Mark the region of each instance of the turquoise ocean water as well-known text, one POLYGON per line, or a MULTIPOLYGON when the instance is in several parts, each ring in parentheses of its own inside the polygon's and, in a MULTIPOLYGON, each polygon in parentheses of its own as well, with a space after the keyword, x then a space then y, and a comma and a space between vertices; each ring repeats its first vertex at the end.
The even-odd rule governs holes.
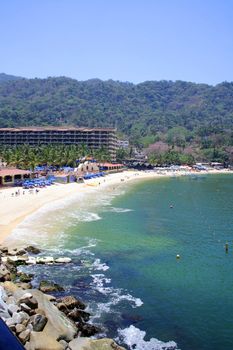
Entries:
POLYGON ((88 308, 93 315, 92 322, 101 325, 102 334, 116 339, 129 349, 144 350, 171 349, 194 350, 231 350, 233 346, 233 175, 209 175, 196 177, 188 176, 151 180, 123 185, 105 191, 93 197, 88 195, 77 201, 74 195, 72 199, 46 206, 22 223, 14 232, 14 238, 37 244, 47 250, 45 255, 57 255, 72 256, 73 264, 64 266, 38 266, 33 268, 36 275, 35 286, 41 278, 51 279, 66 286, 68 294, 75 294, 88 304, 88 308), (229 250, 227 255, 223 246, 229 241, 229 250), (176 254, 180 254, 180 260, 176 259, 176 254))

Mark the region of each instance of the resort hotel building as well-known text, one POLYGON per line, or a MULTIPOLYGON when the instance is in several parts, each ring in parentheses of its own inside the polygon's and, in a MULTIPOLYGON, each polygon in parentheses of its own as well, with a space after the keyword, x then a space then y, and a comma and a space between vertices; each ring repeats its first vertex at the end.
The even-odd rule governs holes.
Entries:
POLYGON ((23 127, 21 128, 0 128, 0 145, 8 145, 12 146, 26 144, 33 146, 48 144, 62 144, 69 145, 73 144, 80 145, 86 145, 90 149, 97 149, 104 148, 108 150, 113 160, 115 160, 117 147, 116 128, 89 128, 81 127, 83 128, 73 127, 23 127))

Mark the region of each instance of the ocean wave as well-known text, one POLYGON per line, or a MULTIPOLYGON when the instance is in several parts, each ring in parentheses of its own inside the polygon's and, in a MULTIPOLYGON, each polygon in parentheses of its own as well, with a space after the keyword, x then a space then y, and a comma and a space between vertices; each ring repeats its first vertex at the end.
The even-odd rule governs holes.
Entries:
MULTIPOLYGON (((94 221, 101 220, 101 217, 96 213, 85 211, 79 211, 77 212, 71 213, 67 215, 66 214, 66 218, 68 215, 68 217, 77 219, 77 221, 84 222, 89 222, 94 221)), ((72 224, 76 225, 78 223, 76 222, 72 224)))
MULTIPOLYGON (((107 286, 105 285, 111 283, 111 279, 106 277, 104 274, 91 274, 93 281, 91 282, 91 286, 97 291, 103 295, 107 298, 105 303, 100 303, 106 306, 102 306, 101 310, 105 309, 110 310, 112 306, 116 306, 117 305, 123 301, 127 301, 131 304, 132 308, 136 308, 142 306, 143 302, 140 298, 134 297, 131 294, 127 293, 125 295, 124 290, 123 290, 119 288, 115 288, 111 286, 107 286)), ((97 318, 101 316, 99 315, 98 314, 97 318)))
POLYGON ((131 302, 131 306, 134 308, 139 307, 143 305, 143 301, 140 298, 134 297, 130 294, 121 294, 122 292, 122 290, 120 289, 115 292, 117 293, 112 293, 113 301, 113 305, 115 305, 122 301, 127 301, 131 302))
POLYGON ((117 341, 121 344, 126 344, 129 348, 131 350, 178 350, 177 345, 174 341, 163 342, 155 338, 151 338, 148 342, 144 340, 146 333, 146 332, 139 329, 132 325, 131 324, 128 328, 122 329, 118 329, 118 336, 116 340, 117 341))
POLYGON ((112 212, 117 213, 122 213, 131 212, 134 210, 126 208, 110 207, 112 208, 109 208, 106 210, 112 212))
POLYGON ((90 286, 94 286, 95 290, 96 290, 102 294, 107 295, 111 293, 112 293, 113 289, 112 287, 105 287, 105 284, 109 284, 111 281, 111 279, 110 278, 106 278, 104 274, 94 274, 90 276, 94 279, 93 280, 90 286))
POLYGON ((107 263, 101 263, 100 259, 97 258, 97 260, 96 258, 93 264, 93 268, 96 270, 100 270, 105 271, 109 269, 109 266, 105 264, 107 263))

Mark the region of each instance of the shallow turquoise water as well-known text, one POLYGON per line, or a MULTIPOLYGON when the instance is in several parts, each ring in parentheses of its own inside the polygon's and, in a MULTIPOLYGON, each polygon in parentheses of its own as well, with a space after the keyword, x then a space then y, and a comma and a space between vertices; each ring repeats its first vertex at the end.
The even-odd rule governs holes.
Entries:
MULTIPOLYGON (((94 201, 83 201, 82 208, 74 202, 64 207, 51 210, 48 220, 48 213, 42 213, 40 217, 33 219, 33 229, 36 233, 40 229, 40 236, 35 238, 38 244, 63 254, 72 256, 75 263, 68 267, 46 268, 37 267, 37 277, 46 276, 66 285, 69 291, 75 293, 89 303, 89 308, 96 316, 92 322, 102 324, 104 334, 113 337, 121 336, 126 342, 132 335, 137 344, 135 349, 162 349, 158 342, 147 342, 153 337, 165 342, 172 340, 176 342, 178 347, 183 350, 233 349, 233 175, 213 175, 204 177, 182 177, 141 182, 125 187, 116 188, 114 194, 106 192, 94 201), (226 241, 229 242, 229 251, 226 255, 224 247, 226 241), (142 330, 146 332, 145 341, 140 340, 142 330), (181 256, 180 260, 175 259, 177 254, 181 256), (51 229, 54 233, 51 238, 51 229)), ((27 230, 32 230, 32 222, 27 222, 21 228, 20 235, 27 237, 27 230)))

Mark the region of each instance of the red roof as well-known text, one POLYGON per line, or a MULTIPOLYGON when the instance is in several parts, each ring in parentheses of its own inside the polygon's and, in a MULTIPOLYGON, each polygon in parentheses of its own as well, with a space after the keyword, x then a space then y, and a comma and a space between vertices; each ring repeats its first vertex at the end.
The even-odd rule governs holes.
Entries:
POLYGON ((123 167, 123 164, 117 164, 113 163, 115 164, 111 163, 105 163, 101 164, 101 166, 110 167, 123 167))
POLYGON ((21 175, 30 174, 31 172, 27 170, 18 169, 14 168, 4 168, 0 169, 0 176, 8 176, 21 175))

